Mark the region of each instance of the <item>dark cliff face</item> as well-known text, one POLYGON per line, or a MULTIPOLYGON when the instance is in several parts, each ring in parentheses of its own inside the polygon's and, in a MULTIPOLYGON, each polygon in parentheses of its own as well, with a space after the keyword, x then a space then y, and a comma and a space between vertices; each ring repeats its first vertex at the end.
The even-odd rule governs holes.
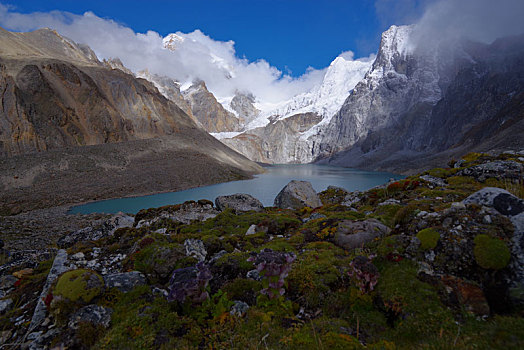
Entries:
MULTIPOLYGON (((404 101, 400 109, 393 109, 383 116, 379 113, 374 114, 378 120, 359 137, 355 137, 355 144, 323 161, 332 164, 398 171, 408 171, 435 164, 452 156, 459 156, 470 151, 482 151, 524 148, 524 121, 524 36, 496 40, 492 45, 461 43, 461 53, 454 52, 450 57, 449 52, 439 58, 438 85, 441 91, 440 99, 434 103, 429 103, 417 95, 418 90, 413 90, 412 77, 407 73, 408 81, 401 86, 399 100, 404 101)), ((334 120, 341 126, 338 140, 342 141, 348 130, 354 133, 359 111, 352 108, 363 100, 358 90, 365 86, 356 86, 357 93, 349 97, 342 109, 334 120)), ((388 84, 388 79, 384 79, 366 95, 372 94, 371 107, 384 101, 391 107, 390 100, 396 92, 388 84)), ((416 56, 406 61, 407 68, 416 67, 420 70, 424 63, 416 56)), ((325 155, 331 150, 327 147, 325 155)))

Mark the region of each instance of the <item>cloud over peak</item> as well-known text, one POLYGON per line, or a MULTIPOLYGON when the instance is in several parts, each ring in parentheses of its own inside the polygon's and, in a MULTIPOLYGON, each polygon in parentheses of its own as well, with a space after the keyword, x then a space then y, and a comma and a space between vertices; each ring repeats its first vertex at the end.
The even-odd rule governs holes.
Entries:
POLYGON ((171 48, 164 48, 164 38, 157 32, 136 33, 131 29, 113 20, 99 17, 92 12, 86 12, 82 15, 59 11, 45 12, 36 12, 28 14, 18 13, 14 8, 0 4, 0 25, 10 30, 19 31, 29 31, 44 27, 48 27, 77 42, 89 45, 100 59, 120 58, 123 64, 134 72, 147 69, 152 73, 168 76, 183 83, 199 79, 204 80, 209 89, 218 96, 231 96, 237 91, 251 92, 259 99, 270 102, 282 101, 300 93, 307 91, 322 80, 325 70, 308 69, 302 76, 295 78, 285 74, 262 59, 251 62, 244 58, 237 58, 234 41, 216 41, 199 30, 188 33, 174 32, 171 48))

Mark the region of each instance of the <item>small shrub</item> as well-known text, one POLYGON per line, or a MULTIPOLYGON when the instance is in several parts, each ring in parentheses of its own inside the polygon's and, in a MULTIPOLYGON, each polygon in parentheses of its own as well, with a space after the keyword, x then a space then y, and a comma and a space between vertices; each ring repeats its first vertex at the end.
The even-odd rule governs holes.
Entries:
POLYGON ((421 249, 425 250, 434 249, 436 246, 440 237, 440 233, 433 228, 427 228, 418 232, 416 236, 419 239, 421 243, 421 249))
POLYGON ((490 237, 485 234, 480 234, 475 237, 474 241, 475 245, 474 250, 475 261, 484 269, 492 269, 497 270, 506 267, 510 261, 511 255, 510 251, 506 244, 500 239, 490 237))

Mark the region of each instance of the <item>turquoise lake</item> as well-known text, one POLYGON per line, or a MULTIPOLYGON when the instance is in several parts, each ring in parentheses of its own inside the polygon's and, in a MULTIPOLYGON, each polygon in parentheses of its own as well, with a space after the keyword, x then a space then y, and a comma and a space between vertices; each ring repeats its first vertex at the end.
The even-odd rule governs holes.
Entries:
POLYGON ((93 202, 71 208, 70 213, 115 213, 120 211, 133 214, 142 209, 182 203, 189 200, 207 199, 213 201, 218 196, 239 193, 247 193, 260 200, 264 206, 272 206, 275 197, 290 180, 298 180, 309 181, 317 192, 323 191, 330 185, 342 187, 349 191, 366 190, 378 185, 385 183, 392 178, 400 180, 404 176, 383 172, 376 172, 323 165, 304 164, 302 165, 278 165, 266 167, 266 173, 257 175, 254 179, 229 182, 176 192, 170 192, 144 196, 113 199, 93 202))

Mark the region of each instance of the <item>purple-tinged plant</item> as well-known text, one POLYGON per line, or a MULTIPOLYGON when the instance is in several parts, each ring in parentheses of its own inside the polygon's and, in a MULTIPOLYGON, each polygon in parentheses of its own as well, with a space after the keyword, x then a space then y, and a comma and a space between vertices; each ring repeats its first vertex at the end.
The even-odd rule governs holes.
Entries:
POLYGON ((272 251, 271 249, 265 249, 257 254, 255 253, 247 260, 254 263, 259 273, 263 278, 262 282, 265 288, 261 290, 261 293, 266 294, 271 299, 281 296, 285 293, 284 284, 285 284, 284 280, 288 275, 291 270, 292 264, 296 257, 294 253, 288 253, 272 251))
POLYGON ((379 273, 377 269, 371 261, 372 257, 368 258, 364 256, 356 256, 349 265, 350 269, 348 272, 349 276, 355 279, 362 293, 367 293, 373 290, 378 281, 379 273))
POLYGON ((178 269, 174 271, 169 283, 169 293, 167 297, 168 301, 176 301, 183 303, 188 300, 195 304, 200 303, 209 298, 206 288, 209 282, 213 278, 209 267, 202 262, 199 262, 196 266, 178 269))

